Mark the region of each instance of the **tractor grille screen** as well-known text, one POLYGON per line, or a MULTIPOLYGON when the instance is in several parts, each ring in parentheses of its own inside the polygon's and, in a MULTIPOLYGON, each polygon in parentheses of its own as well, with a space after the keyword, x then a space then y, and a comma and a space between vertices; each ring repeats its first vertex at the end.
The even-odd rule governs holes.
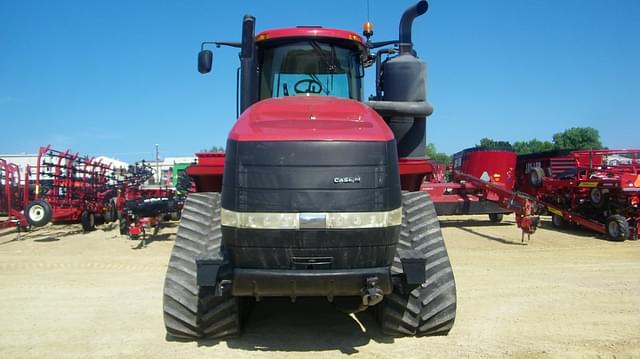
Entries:
POLYGON ((222 194, 222 207, 231 211, 244 212, 348 212, 389 211, 401 207, 401 194, 395 141, 383 142, 311 141, 261 142, 242 142, 229 140, 226 153, 222 194))

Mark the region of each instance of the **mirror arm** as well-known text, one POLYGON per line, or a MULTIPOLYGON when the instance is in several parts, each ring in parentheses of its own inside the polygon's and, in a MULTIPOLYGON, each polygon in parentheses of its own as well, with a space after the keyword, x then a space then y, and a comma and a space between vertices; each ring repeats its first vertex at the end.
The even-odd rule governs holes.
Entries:
POLYGON ((226 46, 230 47, 241 48, 241 43, 239 42, 220 42, 218 41, 214 42, 210 42, 206 41, 208 42, 202 42, 201 45, 201 51, 204 50, 206 44, 207 45, 216 45, 216 47, 226 46))
POLYGON ((371 49, 377 48, 389 45, 395 45, 399 44, 399 41, 397 40, 388 40, 390 41, 372 42, 368 43, 367 46, 371 49))

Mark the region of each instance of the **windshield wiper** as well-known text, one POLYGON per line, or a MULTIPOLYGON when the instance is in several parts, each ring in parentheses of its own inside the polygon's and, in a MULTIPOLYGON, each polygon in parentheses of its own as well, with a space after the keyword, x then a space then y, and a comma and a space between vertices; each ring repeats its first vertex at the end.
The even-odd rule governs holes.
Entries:
MULTIPOLYGON (((328 59, 320 46, 316 40, 308 40, 309 43, 313 48, 320 56, 325 63, 325 64, 332 75, 336 68, 334 64, 328 59)), ((333 55, 335 52, 334 45, 330 45, 332 53, 333 55)))
MULTIPOLYGON (((319 55, 325 63, 329 71, 330 75, 330 86, 333 90, 333 77, 336 67, 333 61, 336 58, 335 47, 333 44, 329 44, 331 51, 330 59, 327 59, 327 57, 320 46, 317 41, 313 40, 308 41, 312 47, 319 55)), ((329 95, 330 90, 325 88, 324 91, 326 95, 329 95)), ((317 76, 310 74, 314 80, 319 81, 317 76)))
POLYGON ((322 83, 318 76, 315 74, 311 73, 307 73, 308 76, 310 76, 310 78, 322 85, 322 91, 328 96, 330 92, 322 83))

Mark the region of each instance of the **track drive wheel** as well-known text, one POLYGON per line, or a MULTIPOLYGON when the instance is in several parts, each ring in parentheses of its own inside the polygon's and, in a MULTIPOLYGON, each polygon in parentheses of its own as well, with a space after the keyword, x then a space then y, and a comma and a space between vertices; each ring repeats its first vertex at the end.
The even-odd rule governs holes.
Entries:
POLYGON ((52 216, 52 208, 46 201, 39 199, 32 201, 28 203, 24 210, 24 214, 26 218, 27 223, 32 226, 36 227, 40 227, 46 225, 51 220, 52 216))
POLYGON ((619 215, 613 215, 608 218, 606 223, 607 227, 607 232, 610 238, 616 241, 623 241, 630 237, 630 229, 629 224, 623 216, 619 215))
MULTIPOLYGON (((403 217, 400 237, 397 250, 416 250, 422 253, 427 259, 425 268, 426 276, 426 281, 406 294, 400 286, 395 285, 392 293, 386 296, 377 307, 380 324, 384 333, 394 336, 427 335, 446 335, 454 324, 456 312, 456 294, 455 281, 433 202, 427 193, 419 192, 404 192, 403 197, 403 217)), ((402 265, 397 254, 392 267, 392 272, 399 280, 402 276, 402 265)))
POLYGON ((81 217, 80 219, 82 227, 85 232, 87 232, 95 230, 95 214, 92 212, 85 210, 81 213, 81 217))
POLYGON ((170 336, 189 339, 219 337, 236 335, 240 333, 243 307, 240 298, 232 296, 228 290, 220 296, 214 296, 214 287, 199 287, 196 283, 196 258, 204 255, 221 251, 220 193, 190 193, 184 206, 175 243, 169 262, 164 285, 163 306, 165 327, 170 336))
POLYGON ((502 222, 503 218, 503 214, 501 213, 489 213, 489 216, 490 222, 494 223, 498 223, 502 222))

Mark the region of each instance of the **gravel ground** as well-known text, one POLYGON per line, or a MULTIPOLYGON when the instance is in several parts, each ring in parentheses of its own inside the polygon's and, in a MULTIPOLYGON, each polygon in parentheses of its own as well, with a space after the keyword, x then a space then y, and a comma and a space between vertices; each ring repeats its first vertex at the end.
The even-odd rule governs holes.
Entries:
POLYGON ((544 229, 551 227, 548 219, 526 245, 522 244, 512 216, 507 216, 502 224, 490 224, 483 215, 460 217, 440 217, 456 277, 458 292, 458 315, 453 330, 445 337, 391 339, 382 335, 369 312, 351 316, 340 313, 323 299, 299 299, 295 305, 284 299, 269 299, 257 304, 242 337, 222 341, 180 342, 166 340, 162 319, 162 289, 164 274, 175 235, 175 225, 166 227, 147 248, 137 249, 137 243, 120 236, 116 228, 104 227, 88 234, 82 233, 79 225, 47 226, 18 239, 13 231, 0 231, 0 358, 30 357, 233 357, 332 357, 336 356, 421 358, 508 357, 526 358, 575 357, 629 358, 640 357, 640 241, 610 242, 581 229, 572 229, 562 232, 544 229))

